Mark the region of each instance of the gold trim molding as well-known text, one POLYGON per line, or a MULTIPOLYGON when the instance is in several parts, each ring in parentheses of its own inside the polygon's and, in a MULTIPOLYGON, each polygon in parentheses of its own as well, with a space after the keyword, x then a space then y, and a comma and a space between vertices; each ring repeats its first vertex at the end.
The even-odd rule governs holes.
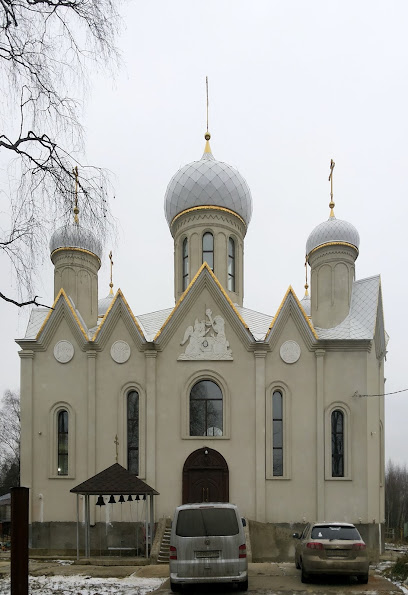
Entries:
POLYGON ((359 253, 359 249, 353 244, 345 242, 337 241, 339 242, 328 242, 320 245, 311 250, 309 254, 308 253, 308 258, 316 251, 322 248, 330 246, 345 246, 350 247, 356 250, 358 255, 359 253))
POLYGON ((215 210, 224 212, 233 215, 239 219, 245 226, 246 229, 247 225, 243 218, 235 212, 229 209, 222 207, 211 205, 200 205, 202 206, 193 207, 185 210, 175 216, 171 222, 171 226, 183 215, 192 212, 202 210, 215 210))

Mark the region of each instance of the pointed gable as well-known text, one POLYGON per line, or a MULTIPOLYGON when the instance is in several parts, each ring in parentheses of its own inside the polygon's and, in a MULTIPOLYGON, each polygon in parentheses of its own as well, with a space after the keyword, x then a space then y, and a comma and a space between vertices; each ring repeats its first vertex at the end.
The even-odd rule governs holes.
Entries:
POLYGON ((289 317, 292 317, 306 344, 310 345, 316 342, 318 338, 317 334, 313 326, 291 286, 290 285, 279 307, 277 312, 270 325, 264 340, 273 347, 276 343, 289 317))
POLYGON ((247 324, 231 300, 206 262, 204 262, 195 276, 172 310, 163 324, 154 337, 154 341, 161 349, 166 345, 173 333, 174 328, 178 327, 184 317, 185 312, 198 297, 205 287, 207 289, 222 312, 241 339, 248 347, 254 340, 247 324))

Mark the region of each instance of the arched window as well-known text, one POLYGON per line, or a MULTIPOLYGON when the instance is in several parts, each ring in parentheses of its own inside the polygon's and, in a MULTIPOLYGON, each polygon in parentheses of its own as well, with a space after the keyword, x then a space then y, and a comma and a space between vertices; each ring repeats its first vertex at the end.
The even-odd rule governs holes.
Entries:
POLYGON ((335 409, 331 415, 331 443, 332 465, 332 477, 344 477, 344 415, 342 411, 335 409))
POLYGON ((202 238, 202 261, 207 263, 211 270, 214 270, 214 241, 212 233, 206 232, 202 238))
POLYGON ((283 397, 281 392, 277 390, 273 392, 272 401, 273 434, 273 476, 283 476, 283 397))
POLYGON ((189 266, 188 259, 189 261, 188 252, 188 242, 187 238, 185 238, 182 245, 182 290, 185 291, 188 285, 189 281, 189 266))
POLYGON ((230 236, 228 243, 228 290, 235 292, 235 241, 230 236))
POLYGON ((68 412, 65 410, 59 410, 57 417, 57 472, 59 476, 64 476, 68 475, 68 412))
POLYGON ((190 394, 190 436, 223 436, 223 396, 220 387, 214 382, 210 380, 203 380, 196 383, 192 388, 190 394))
POLYGON ((139 395, 137 391, 132 390, 127 395, 127 456, 128 470, 137 475, 139 474, 139 395))

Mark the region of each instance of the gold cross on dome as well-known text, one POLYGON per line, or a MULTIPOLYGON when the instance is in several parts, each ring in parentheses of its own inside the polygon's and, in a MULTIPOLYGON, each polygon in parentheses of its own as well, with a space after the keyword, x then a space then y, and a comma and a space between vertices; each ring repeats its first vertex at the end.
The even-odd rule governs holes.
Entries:
POLYGON ((74 220, 77 225, 79 221, 78 218, 79 209, 78 206, 78 168, 76 165, 74 169, 73 167, 73 173, 75 177, 75 187, 74 208, 74 220))
POLYGON ((330 210, 331 209, 330 213, 330 217, 334 217, 334 208, 335 204, 333 201, 333 172, 335 165, 335 163, 333 159, 331 159, 330 166, 330 172, 328 180, 331 184, 330 198, 331 198, 329 205, 330 210))
POLYGON ((111 250, 109 254, 110 266, 110 285, 109 283, 110 289, 110 294, 113 294, 113 283, 112 279, 113 267, 113 261, 112 252, 111 250))

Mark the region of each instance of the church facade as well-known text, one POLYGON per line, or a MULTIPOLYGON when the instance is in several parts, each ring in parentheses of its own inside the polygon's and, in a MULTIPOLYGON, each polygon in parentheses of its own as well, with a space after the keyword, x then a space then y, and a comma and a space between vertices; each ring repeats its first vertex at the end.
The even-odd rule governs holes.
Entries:
MULTIPOLYGON (((316 520, 353 521, 374 550, 379 551, 384 520, 384 398, 360 396, 384 394, 384 364, 387 336, 384 329, 380 276, 355 280, 355 262, 359 253, 359 234, 352 224, 335 218, 332 201, 330 217, 315 228, 307 240, 306 251, 312 287, 300 301, 290 286, 273 317, 243 307, 244 240, 252 212, 252 198, 246 181, 234 168, 212 156, 208 133, 203 158, 180 169, 170 181, 165 198, 165 213, 174 242, 174 275, 175 305, 161 312, 134 314, 121 289, 98 300, 98 272, 102 258, 100 242, 77 222, 56 230, 49 244, 54 270, 55 303, 52 309, 33 309, 25 337, 17 341, 21 348, 21 485, 30 488, 31 547, 49 549, 75 549, 77 510, 72 488, 117 462, 156 490, 154 518, 172 517, 175 507, 184 502, 233 501, 257 532, 264 527, 291 534, 293 526, 316 520)), ((95 499, 90 506, 91 524, 132 522, 132 505, 97 507, 95 499)), ((269 552, 262 551, 263 559, 293 554, 289 544, 283 554, 273 542, 269 552)))

